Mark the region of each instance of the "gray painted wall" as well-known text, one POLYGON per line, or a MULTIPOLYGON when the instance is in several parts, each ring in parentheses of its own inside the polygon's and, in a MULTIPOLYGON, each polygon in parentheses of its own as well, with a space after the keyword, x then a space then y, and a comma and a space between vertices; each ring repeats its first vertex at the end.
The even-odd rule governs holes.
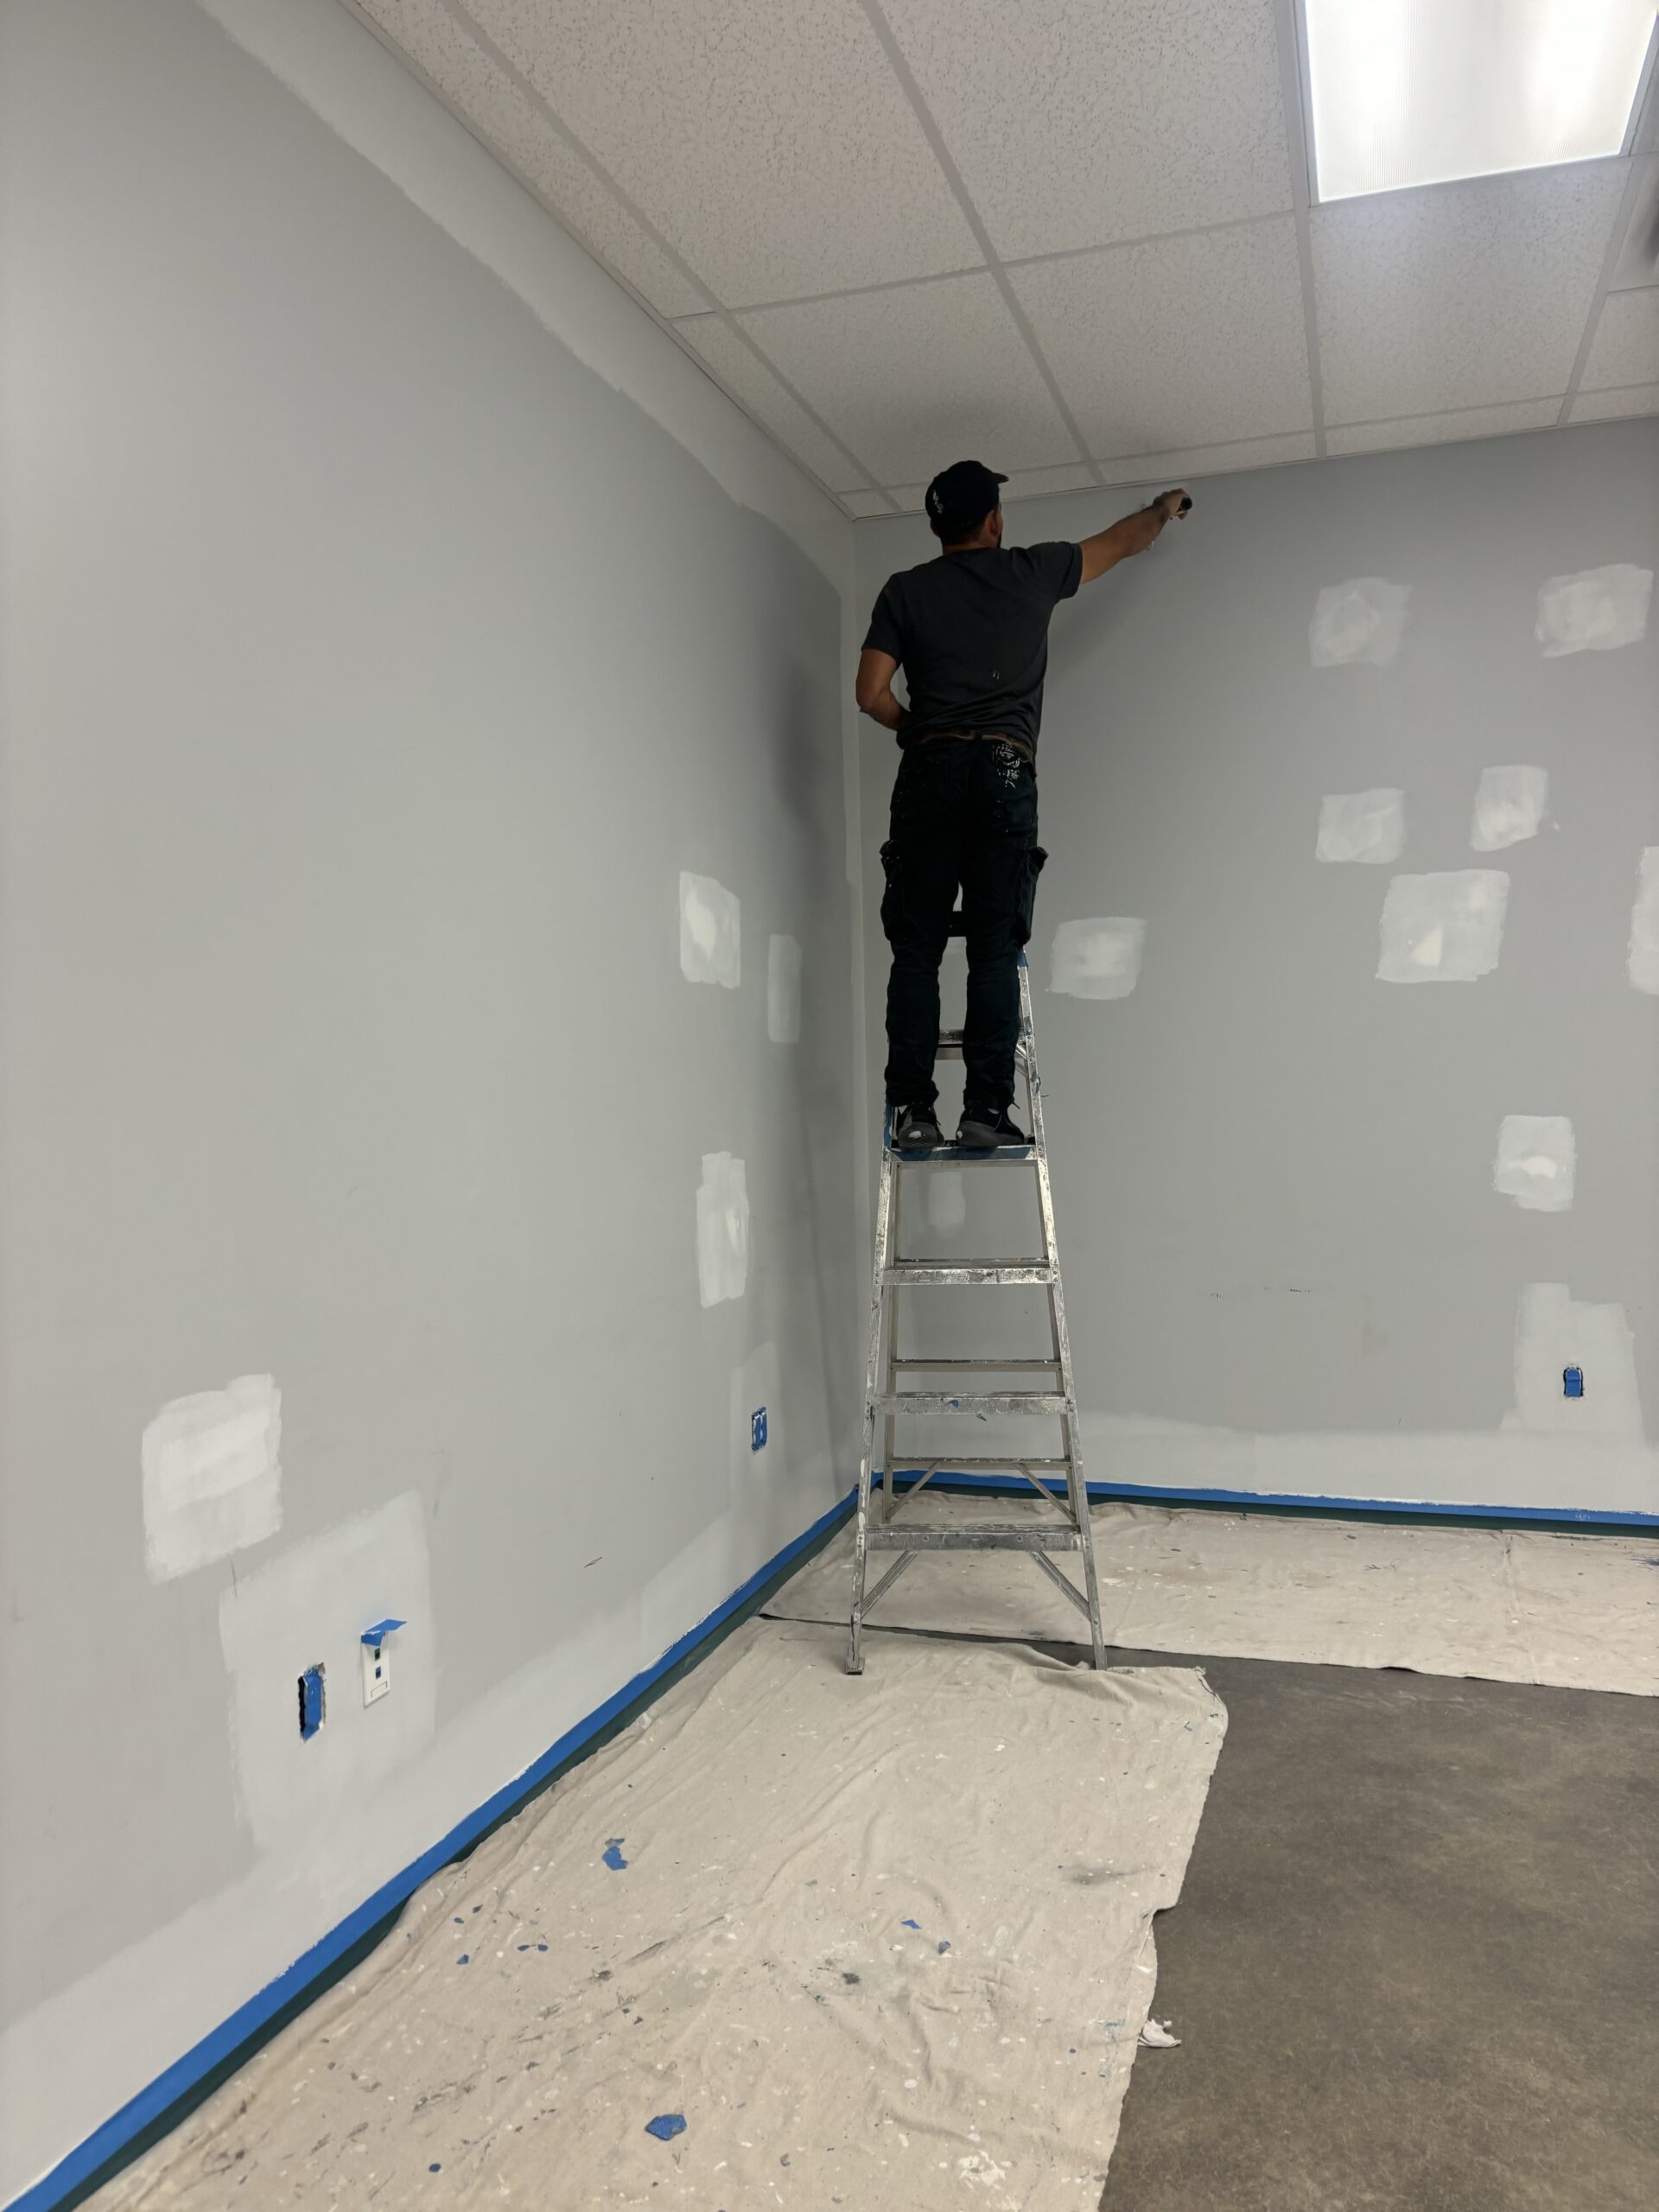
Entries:
POLYGON ((858 1389, 853 964, 842 746, 850 528, 342 10, 294 0, 263 23, 315 77, 334 129, 188 0, 33 0, 5 10, 5 251, 15 351, 7 415, 3 1510, 0 2200, 10 2196, 715 1605, 843 1490, 858 1389), (281 1390, 279 1529, 165 1580, 148 1570, 140 1440, 163 1406, 253 1375, 281 1390), (702 1154, 742 1158, 753 1218, 744 1297, 701 1305, 695 1222, 702 1154), (689 983, 680 973, 679 871, 713 875, 741 899, 741 987, 689 983), (769 935, 804 946, 801 1041, 768 1037, 769 935), (366 1712, 352 1673, 359 1628, 404 1614, 391 1699, 366 1712), (298 1744, 296 1671, 327 1654, 330 1719, 315 1745, 298 1744), (770 1396, 767 1451, 749 1452, 750 1392, 770 1396))
MULTIPOLYGON (((1534 633, 1539 589, 1550 577, 1619 563, 1659 567, 1659 425, 1632 423, 1244 474, 1200 484, 1193 518, 1058 612, 1041 755, 1043 841, 1050 850, 1031 954, 1068 1294, 1092 1478, 1133 1483, 1618 1511, 1659 1509, 1659 1006, 1629 981, 1625 957, 1641 851, 1659 843, 1659 640, 1546 658, 1534 633), (1498 966, 1481 980, 1402 985, 1377 980, 1380 909, 1397 872, 1507 871, 1510 904, 1498 966), (1402 649, 1391 665, 1311 666, 1309 626, 1320 588, 1365 576, 1411 588, 1402 649), (1564 1212, 1522 1211, 1492 1188, 1499 1123, 1510 1114, 1570 1116, 1579 1147, 1575 1203, 1564 1212), (1056 925, 1093 916, 1145 918, 1145 958, 1130 996, 1091 1001, 1049 990, 1056 925), (1404 791, 1405 850, 1389 866, 1315 860, 1322 796, 1393 786, 1404 791), (1548 770, 1550 817, 1535 838, 1490 854, 1470 850, 1471 815, 1482 769, 1503 763, 1548 770), (1535 1297, 1516 1337, 1527 1285, 1567 1285, 1573 1305, 1535 1297), (1586 1399, 1561 1402, 1560 1366, 1585 1364, 1586 1399)), ((1020 504, 1007 513, 1011 543, 1085 536, 1132 502, 1109 492, 1020 504)), ((885 576, 933 550, 921 520, 859 524, 859 600, 867 609, 885 576)), ((884 833, 892 742, 867 723, 862 752, 867 868, 884 833)), ((866 944, 871 1073, 880 1071, 886 946, 873 930, 866 944)), ((984 1178, 969 1181, 969 1225, 938 1244, 963 1251, 1001 1229, 984 1178)))

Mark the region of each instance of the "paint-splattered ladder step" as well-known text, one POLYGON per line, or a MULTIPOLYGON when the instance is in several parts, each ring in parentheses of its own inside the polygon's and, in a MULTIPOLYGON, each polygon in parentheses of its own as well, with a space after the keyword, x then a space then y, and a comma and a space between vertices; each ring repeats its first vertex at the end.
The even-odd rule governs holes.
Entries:
POLYGON ((963 1549, 970 1550, 1078 1551, 1082 1547, 1082 1535, 1075 1526, 1040 1522, 1010 1524, 978 1522, 943 1525, 874 1522, 867 1530, 866 1541, 870 1548, 893 1551, 963 1549))
POLYGON ((873 1402, 878 1414, 1047 1414, 1062 1415, 1073 1411, 1064 1394, 1052 1392, 1001 1392, 962 1394, 912 1391, 880 1395, 873 1402))
POLYGON ((979 1262, 949 1264, 906 1262, 892 1265, 882 1271, 881 1281, 884 1287, 938 1285, 978 1285, 982 1286, 1052 1285, 1057 1278, 1054 1267, 1037 1262, 979 1262))

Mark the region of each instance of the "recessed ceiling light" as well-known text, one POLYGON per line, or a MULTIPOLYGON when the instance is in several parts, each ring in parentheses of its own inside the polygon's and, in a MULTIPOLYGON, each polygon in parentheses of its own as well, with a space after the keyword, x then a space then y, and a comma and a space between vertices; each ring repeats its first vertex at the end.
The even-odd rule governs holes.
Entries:
POLYGON ((1318 199, 1330 200, 1446 181, 1606 156, 1622 151, 1655 31, 1656 0, 1303 0, 1318 199))

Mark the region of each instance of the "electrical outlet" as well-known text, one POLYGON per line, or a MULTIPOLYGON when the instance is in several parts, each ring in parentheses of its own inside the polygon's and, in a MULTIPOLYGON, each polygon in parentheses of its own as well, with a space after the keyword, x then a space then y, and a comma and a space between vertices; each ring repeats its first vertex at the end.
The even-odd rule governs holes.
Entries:
POLYGON ((325 1666, 320 1662, 302 1671, 297 1681, 299 1730, 302 1741, 308 1741, 320 1732, 326 1716, 325 1666))
POLYGON ((387 1695, 391 1688, 390 1663, 391 1650, 389 1639, 394 1632, 406 1624, 403 1620, 386 1618, 363 1633, 360 1641, 364 1703, 366 1707, 387 1695))
POLYGON ((1563 1395, 1568 1398, 1582 1398, 1584 1395, 1584 1379, 1582 1368, 1570 1365, 1563 1370, 1563 1395))

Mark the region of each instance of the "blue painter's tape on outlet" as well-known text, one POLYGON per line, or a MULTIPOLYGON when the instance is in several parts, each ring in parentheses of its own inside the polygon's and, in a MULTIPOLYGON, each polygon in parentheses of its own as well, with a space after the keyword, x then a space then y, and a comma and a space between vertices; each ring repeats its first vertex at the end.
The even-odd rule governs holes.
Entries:
POLYGON ((324 1717, 324 1678, 322 1668, 317 1665, 304 1671, 299 1681, 300 1731, 302 1740, 308 1740, 320 1731, 324 1717))
POLYGON ((1563 1370, 1563 1395, 1568 1398, 1582 1398, 1584 1395, 1584 1381, 1582 1370, 1575 1366, 1570 1366, 1563 1370))
POLYGON ((752 1416, 752 1451, 759 1452, 767 1445, 767 1411, 764 1407, 756 1410, 752 1416))
POLYGON ((379 1622, 362 1634, 360 1641, 365 1645, 378 1650, 385 1637, 408 1624, 404 1620, 388 1618, 379 1622))

